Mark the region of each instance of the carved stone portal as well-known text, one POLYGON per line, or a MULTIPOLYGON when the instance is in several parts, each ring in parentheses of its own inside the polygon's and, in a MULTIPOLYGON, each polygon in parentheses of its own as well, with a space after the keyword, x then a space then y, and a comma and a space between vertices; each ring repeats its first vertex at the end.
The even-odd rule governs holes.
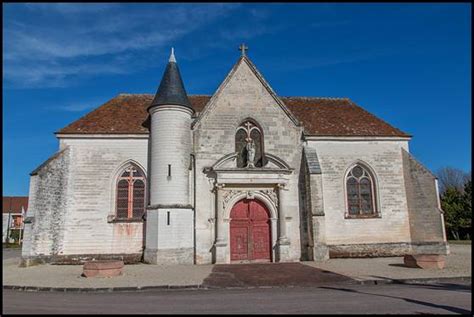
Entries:
POLYGON ((245 193, 245 198, 248 199, 255 199, 255 194, 258 193, 273 202, 274 206, 278 208, 278 199, 277 194, 273 189, 255 190, 239 190, 234 189, 230 190, 223 190, 222 193, 223 197, 222 202, 222 207, 225 211, 227 207, 229 202, 234 198, 244 193, 245 193))

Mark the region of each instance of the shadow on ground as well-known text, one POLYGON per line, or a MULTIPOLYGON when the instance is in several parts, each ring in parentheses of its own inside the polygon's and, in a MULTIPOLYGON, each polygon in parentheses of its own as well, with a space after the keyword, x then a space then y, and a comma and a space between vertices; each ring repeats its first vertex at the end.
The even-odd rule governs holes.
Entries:
MULTIPOLYGON (((448 289, 454 291, 470 293, 472 289, 471 282, 470 280, 460 284, 459 283, 439 282, 434 281, 430 282, 417 281, 413 282, 401 280, 392 280, 385 277, 372 275, 371 277, 383 280, 383 279, 388 280, 393 284, 405 285, 412 286, 419 288, 423 288, 437 290, 443 290, 448 289)), ((454 281, 457 278, 453 278, 454 281)))
MULTIPOLYGON (((359 290, 337 287, 323 286, 319 288, 325 289, 336 290, 340 291, 360 294, 376 296, 390 298, 403 300, 407 302, 432 308, 436 308, 446 310, 447 312, 459 314, 467 314, 471 315, 473 311, 469 311, 465 309, 453 306, 445 305, 438 304, 414 299, 400 296, 396 296, 379 294, 366 292, 363 292, 359 290)), ((452 285, 439 285, 438 289, 445 291, 451 289, 452 285)), ((421 285, 415 285, 418 287, 421 285)))
POLYGON ((301 286, 306 287, 326 284, 343 283, 355 283, 356 281, 346 276, 296 263, 270 263, 266 264, 261 263, 257 264, 249 264, 215 265, 210 275, 204 280, 202 286, 210 288, 241 287, 259 287, 266 286, 270 287, 283 286, 301 286))

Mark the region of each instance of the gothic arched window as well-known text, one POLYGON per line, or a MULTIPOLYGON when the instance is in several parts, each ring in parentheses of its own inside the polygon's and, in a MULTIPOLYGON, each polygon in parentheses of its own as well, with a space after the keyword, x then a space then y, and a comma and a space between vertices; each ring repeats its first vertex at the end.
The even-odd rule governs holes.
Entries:
POLYGON ((117 181, 116 194, 116 215, 117 219, 141 219, 145 211, 145 204, 146 182, 145 176, 142 170, 134 164, 129 164, 123 171, 117 181))
POLYGON ((372 175, 369 170, 360 164, 357 164, 352 167, 346 177, 347 212, 345 216, 352 217, 365 217, 378 216, 376 201, 376 197, 374 177, 372 175))
POLYGON ((250 167, 262 167, 266 165, 264 153, 264 143, 262 130, 256 122, 250 119, 247 119, 237 128, 235 136, 235 150, 237 153, 237 167, 241 168, 250 167))

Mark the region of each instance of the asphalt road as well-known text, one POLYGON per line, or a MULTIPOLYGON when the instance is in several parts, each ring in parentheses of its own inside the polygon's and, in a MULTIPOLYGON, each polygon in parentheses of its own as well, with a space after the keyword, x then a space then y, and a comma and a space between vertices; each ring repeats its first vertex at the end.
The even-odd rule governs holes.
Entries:
POLYGON ((302 288, 235 289, 205 290, 166 290, 133 292, 85 293, 27 292, 3 290, 3 314, 92 314, 96 313, 115 314, 124 314, 207 313, 213 314, 250 313, 289 314, 293 313, 332 314, 428 314, 471 314, 471 284, 456 284, 438 283, 440 284, 384 285, 338 285, 322 287, 302 288))

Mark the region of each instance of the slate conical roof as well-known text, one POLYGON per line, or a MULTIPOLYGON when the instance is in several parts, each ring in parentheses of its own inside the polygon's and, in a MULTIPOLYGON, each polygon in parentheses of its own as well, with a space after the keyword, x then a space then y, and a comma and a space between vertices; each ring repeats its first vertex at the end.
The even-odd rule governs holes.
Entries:
POLYGON ((166 68, 161 81, 160 85, 154 98, 149 108, 156 106, 165 105, 179 105, 193 109, 191 104, 188 99, 175 57, 173 49, 172 50, 169 61, 166 68))

